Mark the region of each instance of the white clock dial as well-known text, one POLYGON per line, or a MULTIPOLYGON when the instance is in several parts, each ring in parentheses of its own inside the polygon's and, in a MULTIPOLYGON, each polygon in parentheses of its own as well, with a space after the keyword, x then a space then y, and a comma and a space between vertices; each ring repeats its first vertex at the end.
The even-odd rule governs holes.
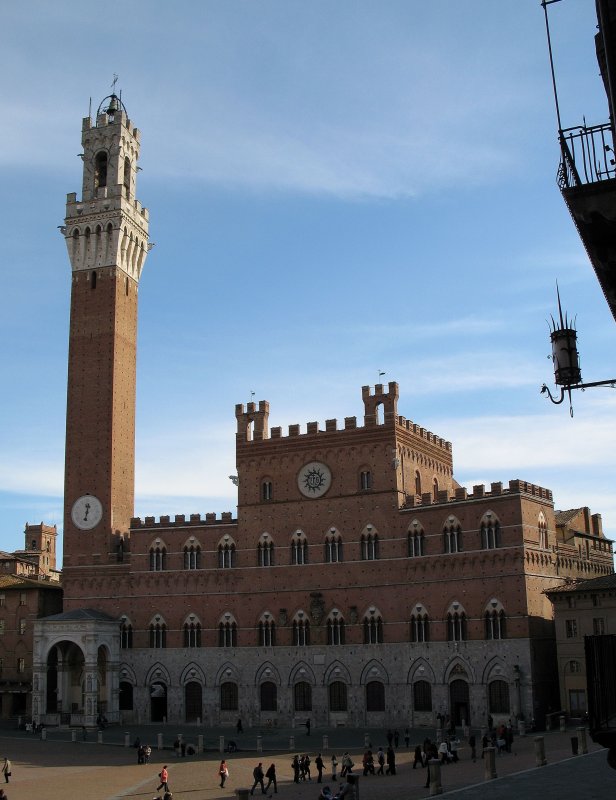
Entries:
POLYGON ((330 487, 331 483, 331 471, 323 462, 310 462, 301 468, 298 475, 298 488, 303 495, 309 498, 318 498, 324 495, 330 487))
POLYGON ((97 526, 102 519, 103 511, 101 502, 94 495, 84 495, 77 499, 73 505, 71 511, 71 518, 75 526, 82 530, 90 530, 97 526))

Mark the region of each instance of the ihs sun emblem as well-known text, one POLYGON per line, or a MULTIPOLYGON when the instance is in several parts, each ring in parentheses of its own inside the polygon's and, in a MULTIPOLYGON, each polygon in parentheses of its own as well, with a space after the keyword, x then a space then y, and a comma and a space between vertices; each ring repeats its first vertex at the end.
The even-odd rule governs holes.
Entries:
POLYGON ((315 493, 319 491, 327 482, 327 477, 321 469, 315 467, 306 472, 303 477, 304 485, 307 491, 315 493))

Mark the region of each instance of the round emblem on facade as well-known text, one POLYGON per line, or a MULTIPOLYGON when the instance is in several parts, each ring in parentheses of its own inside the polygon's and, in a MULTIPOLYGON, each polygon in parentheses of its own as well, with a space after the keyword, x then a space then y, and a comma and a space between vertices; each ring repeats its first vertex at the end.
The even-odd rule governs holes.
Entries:
POLYGON ((94 495, 84 495, 77 499, 73 505, 71 511, 71 518, 75 526, 81 530, 90 530, 97 526, 102 519, 103 511, 101 502, 94 495))
POLYGON ((298 488, 303 495, 309 498, 318 498, 324 495, 330 487, 331 483, 331 472, 329 468, 321 462, 310 462, 302 467, 298 475, 298 488))

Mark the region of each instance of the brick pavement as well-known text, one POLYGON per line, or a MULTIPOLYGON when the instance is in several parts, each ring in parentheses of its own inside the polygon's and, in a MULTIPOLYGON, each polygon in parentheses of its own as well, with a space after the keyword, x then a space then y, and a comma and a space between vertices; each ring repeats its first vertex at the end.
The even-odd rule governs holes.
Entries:
MULTIPOLYGON (((219 756, 215 751, 178 760, 169 748, 161 752, 154 750, 150 765, 137 765, 135 748, 93 742, 48 740, 8 733, 0 735, 3 751, 13 762, 13 775, 6 791, 10 800, 151 800, 156 794, 158 774, 163 763, 169 764, 170 786, 176 800, 224 800, 235 797, 234 788, 252 785, 252 768, 260 760, 266 769, 272 761, 276 763, 279 780, 279 794, 295 800, 318 800, 319 787, 315 780, 297 785, 292 783, 291 754, 287 749, 259 754, 247 751, 227 756, 230 777, 224 790, 219 789, 217 774, 219 756)), ((497 757, 497 780, 484 783, 483 762, 479 758, 475 764, 468 758, 468 749, 461 749, 461 762, 442 767, 442 783, 445 794, 454 791, 458 798, 500 798, 517 797, 566 798, 568 789, 573 791, 571 797, 590 798, 588 783, 590 776, 603 775, 603 784, 610 779, 616 787, 616 774, 605 764, 605 753, 597 753, 601 748, 589 741, 590 755, 571 758, 570 736, 575 732, 547 733, 545 739, 548 767, 535 768, 534 737, 516 738, 512 753, 497 757), (553 785, 561 786, 558 794, 545 790, 553 785), (535 794, 529 794, 529 786, 543 787, 535 794), (513 785, 526 786, 524 791, 510 789, 513 785), (457 791, 472 786, 471 790, 457 791)), ((397 752, 398 772, 396 776, 368 776, 360 778, 360 800, 417 800, 430 794, 424 787, 426 771, 412 768, 412 746, 408 751, 401 747, 397 752)), ((320 731, 309 740, 303 736, 297 744, 316 746, 321 742, 320 731)), ((354 747, 350 751, 356 764, 360 765, 363 748, 354 747)), ((363 739, 363 732, 354 732, 354 739, 363 739)), ((313 761, 317 751, 311 750, 310 754, 313 761)), ((380 742, 374 739, 375 749, 380 742)))

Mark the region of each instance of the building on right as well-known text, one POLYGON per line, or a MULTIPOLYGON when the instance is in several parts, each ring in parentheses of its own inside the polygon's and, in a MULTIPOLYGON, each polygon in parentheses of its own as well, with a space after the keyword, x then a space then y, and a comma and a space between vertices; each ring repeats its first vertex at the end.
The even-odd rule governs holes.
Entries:
MULTIPOLYGON (((612 314, 616 321, 616 169, 614 113, 616 106, 616 0, 596 0, 597 24, 595 43, 597 58, 607 98, 609 119, 595 124, 579 123, 571 127, 562 127, 550 44, 550 57, 552 64, 561 156, 558 172, 558 185, 584 245, 612 314)), ((542 0, 547 22, 547 7, 550 3, 542 0)))
MULTIPOLYGON (((564 585, 548 589, 545 593, 553 603, 560 692, 560 710, 566 711, 573 718, 585 718, 588 712, 587 669, 585 654, 585 637, 608 637, 616 632, 616 574, 610 574, 586 580, 570 581, 564 585)), ((579 509, 583 512, 588 509, 579 509)))

